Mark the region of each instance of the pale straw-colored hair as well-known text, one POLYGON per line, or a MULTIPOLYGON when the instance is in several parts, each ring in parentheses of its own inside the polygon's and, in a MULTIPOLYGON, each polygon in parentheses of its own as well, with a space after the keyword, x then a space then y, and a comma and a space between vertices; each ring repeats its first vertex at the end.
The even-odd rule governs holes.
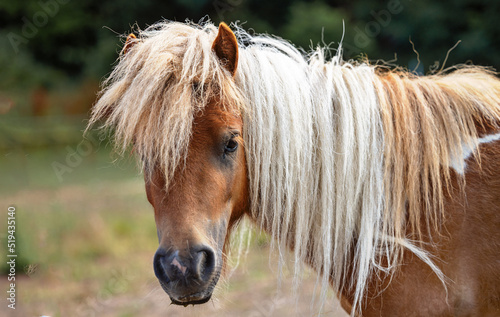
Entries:
POLYGON ((191 134, 194 115, 205 107, 211 98, 220 98, 227 110, 240 112, 244 120, 244 142, 250 186, 252 217, 274 238, 273 249, 282 254, 284 248, 293 247, 295 279, 299 280, 305 262, 321 273, 319 280, 321 287, 320 303, 324 302, 330 282, 336 291, 355 290, 354 309, 360 310, 367 281, 374 274, 395 272, 404 250, 412 252, 431 267, 445 285, 445 277, 419 242, 428 230, 438 229, 442 218, 444 197, 450 182, 450 161, 462 157, 464 145, 473 146, 477 140, 477 125, 500 121, 500 82, 490 71, 477 67, 462 67, 450 73, 419 77, 403 71, 384 71, 367 63, 343 62, 340 52, 329 62, 324 59, 324 50, 318 49, 307 57, 286 41, 263 35, 250 35, 236 26, 236 35, 240 42, 238 66, 234 80, 224 69, 210 48, 218 30, 210 22, 199 26, 190 23, 162 22, 140 32, 136 45, 123 55, 105 83, 101 98, 93 109, 90 126, 103 117, 105 127, 114 127, 116 144, 122 151, 132 142, 145 167, 159 166, 163 169, 168 185, 178 165, 184 161, 191 134))

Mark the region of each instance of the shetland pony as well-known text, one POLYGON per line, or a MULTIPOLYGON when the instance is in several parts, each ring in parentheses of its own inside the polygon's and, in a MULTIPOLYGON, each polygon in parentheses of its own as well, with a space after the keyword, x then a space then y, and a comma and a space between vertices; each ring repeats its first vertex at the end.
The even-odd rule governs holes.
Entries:
POLYGON ((236 26, 234 32, 226 25, 162 22, 129 37, 91 115, 90 126, 102 119, 104 128, 113 128, 117 150, 126 151, 132 144, 142 164, 148 200, 153 205, 160 247, 154 257, 154 271, 161 285, 175 305, 201 304, 209 300, 225 262, 225 252, 231 231, 243 217, 248 217, 273 237, 272 249, 282 255, 285 248, 292 250, 294 275, 297 280, 305 263, 318 272, 323 304, 329 287, 333 287, 345 310, 354 316, 499 316, 500 309, 500 82, 492 71, 480 67, 466 66, 424 77, 363 63, 342 61, 340 52, 328 62, 321 47, 306 57, 287 41, 264 35, 250 35, 236 26))

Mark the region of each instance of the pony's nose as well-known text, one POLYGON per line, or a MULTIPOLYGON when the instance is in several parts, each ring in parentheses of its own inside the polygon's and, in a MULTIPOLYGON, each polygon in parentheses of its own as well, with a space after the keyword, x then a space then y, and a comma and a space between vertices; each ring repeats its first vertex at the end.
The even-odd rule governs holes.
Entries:
POLYGON ((186 284, 195 281, 207 281, 210 279, 215 268, 215 254, 211 247, 204 246, 191 248, 185 255, 181 255, 178 250, 167 252, 162 248, 160 247, 157 251, 154 258, 154 268, 155 274, 159 280, 165 284, 169 284, 171 282, 180 282, 186 284))
POLYGON ((215 267, 215 253, 211 248, 205 247, 195 252, 193 259, 193 274, 199 279, 206 281, 211 277, 215 267))

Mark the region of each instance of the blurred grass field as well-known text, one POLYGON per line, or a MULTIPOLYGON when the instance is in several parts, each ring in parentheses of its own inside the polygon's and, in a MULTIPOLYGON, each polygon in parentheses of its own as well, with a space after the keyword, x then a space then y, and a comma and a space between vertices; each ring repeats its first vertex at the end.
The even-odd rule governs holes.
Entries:
MULTIPOLYGON (((314 288, 314 276, 304 283, 296 297, 290 292, 291 281, 284 279, 278 293, 277 269, 273 268, 276 262, 270 259, 266 236, 256 233, 250 244, 249 256, 245 258, 229 280, 221 282, 212 301, 200 307, 183 307, 171 306, 167 296, 156 282, 152 267, 152 258, 157 247, 156 231, 152 209, 145 196, 143 180, 132 158, 116 159, 105 142, 98 144, 90 142, 90 150, 78 154, 78 143, 53 147, 17 147, 6 149, 0 159, 0 218, 7 220, 7 206, 16 206, 16 249, 17 257, 16 280, 16 310, 7 309, 6 296, 1 296, 0 316, 202 316, 308 316, 312 314, 310 303, 314 288), (59 163, 70 168, 61 174, 53 168, 59 163), (73 156, 72 166, 67 165, 68 155, 73 156)), ((0 263, 0 287, 6 291, 8 287, 6 260, 0 263)), ((6 255, 6 220, 0 229, 0 251, 6 255)), ((345 316, 338 307, 329 304, 324 311, 327 316, 345 316)))

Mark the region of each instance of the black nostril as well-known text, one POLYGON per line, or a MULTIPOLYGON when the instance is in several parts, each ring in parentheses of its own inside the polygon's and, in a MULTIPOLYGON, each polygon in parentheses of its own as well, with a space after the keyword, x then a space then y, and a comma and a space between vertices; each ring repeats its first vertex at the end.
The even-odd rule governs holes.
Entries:
POLYGON ((203 247, 203 248, 197 251, 193 254, 194 262, 194 273, 197 278, 206 281, 210 279, 215 268, 215 254, 212 249, 207 247, 203 247))
POLYGON ((154 272, 159 281, 164 282, 162 283, 168 284, 170 281, 169 277, 167 276, 166 271, 163 264, 165 261, 166 254, 165 253, 162 249, 158 249, 154 257, 153 264, 154 268, 154 272))

